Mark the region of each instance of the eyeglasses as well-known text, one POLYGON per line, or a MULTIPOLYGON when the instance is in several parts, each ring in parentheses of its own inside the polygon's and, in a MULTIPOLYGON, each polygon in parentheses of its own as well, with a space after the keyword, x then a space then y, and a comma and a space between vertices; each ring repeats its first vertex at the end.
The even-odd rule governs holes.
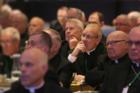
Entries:
POLYGON ((110 41, 106 43, 106 46, 111 45, 113 45, 120 42, 128 42, 125 40, 116 40, 114 41, 110 41))
POLYGON ((138 47, 140 47, 140 41, 128 41, 128 45, 130 46, 134 45, 138 47))
POLYGON ((93 36, 86 34, 82 34, 81 37, 84 38, 89 39, 98 38, 98 36, 93 36))

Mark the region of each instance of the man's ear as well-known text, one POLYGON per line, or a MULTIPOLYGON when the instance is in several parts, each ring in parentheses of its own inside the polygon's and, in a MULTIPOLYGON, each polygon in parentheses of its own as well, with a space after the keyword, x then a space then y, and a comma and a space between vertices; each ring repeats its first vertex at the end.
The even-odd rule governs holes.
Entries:
POLYGON ((103 20, 101 23, 101 27, 105 24, 103 20))
POLYGON ((48 65, 43 65, 43 70, 46 72, 44 73, 48 72, 48 65))
POLYGON ((46 46, 44 47, 42 47, 44 52, 48 54, 46 55, 49 55, 51 49, 50 49, 46 46))

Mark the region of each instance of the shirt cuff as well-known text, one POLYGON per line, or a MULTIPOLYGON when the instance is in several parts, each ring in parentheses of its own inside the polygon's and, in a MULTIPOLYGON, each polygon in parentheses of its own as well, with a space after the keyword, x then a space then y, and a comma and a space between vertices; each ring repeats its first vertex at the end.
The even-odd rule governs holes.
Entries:
POLYGON ((70 63, 74 63, 76 61, 77 57, 73 56, 70 54, 68 55, 68 59, 70 63))

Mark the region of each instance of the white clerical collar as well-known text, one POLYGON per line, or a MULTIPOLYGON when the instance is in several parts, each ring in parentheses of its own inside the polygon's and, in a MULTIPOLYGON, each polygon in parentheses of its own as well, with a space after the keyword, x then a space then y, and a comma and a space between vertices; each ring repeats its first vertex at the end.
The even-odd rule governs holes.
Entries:
POLYGON ((119 62, 118 60, 114 60, 114 61, 117 65, 119 62))
POLYGON ((41 85, 36 86, 26 87, 24 87, 30 91, 30 93, 35 93, 35 90, 41 88, 44 84, 45 82, 44 81, 39 84, 41 85))
POLYGON ((89 54, 95 50, 95 48, 91 50, 86 52, 88 55, 91 55, 89 54))
POLYGON ((135 64, 136 64, 137 67, 140 67, 140 63, 139 62, 131 61, 135 64))

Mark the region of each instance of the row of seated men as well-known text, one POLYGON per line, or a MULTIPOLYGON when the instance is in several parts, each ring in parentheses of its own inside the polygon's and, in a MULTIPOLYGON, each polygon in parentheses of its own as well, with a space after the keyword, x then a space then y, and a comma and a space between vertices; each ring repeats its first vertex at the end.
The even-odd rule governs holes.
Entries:
MULTIPOLYGON (((22 37, 27 37, 27 33, 23 34, 24 33, 23 28, 25 28, 25 24, 22 22, 28 22, 24 14, 20 11, 16 10, 12 10, 10 17, 11 17, 9 23, 14 27, 6 27, 2 26, 4 29, 1 30, 1 37, 0 35, 1 40, 2 54, 1 56, 2 60, 9 59, 4 57, 10 57, 14 54, 24 50, 29 49, 33 47, 36 47, 44 51, 48 56, 49 61, 48 64, 49 70, 45 77, 45 82, 50 81, 67 88, 69 88, 73 77, 73 73, 78 73, 74 77, 74 79, 80 81, 84 80, 87 83, 95 87, 103 93, 121 93, 124 87, 128 85, 133 85, 125 88, 129 88, 128 93, 138 93, 139 89, 137 83, 135 86, 135 82, 129 84, 129 82, 138 80, 138 73, 136 72, 136 68, 130 69, 132 63, 138 62, 137 58, 138 54, 138 49, 130 51, 130 59, 132 56, 132 62, 126 61, 127 66, 121 65, 116 67, 120 62, 117 60, 128 54, 127 53, 129 44, 131 50, 131 46, 135 47, 139 45, 139 40, 135 35, 132 39, 129 39, 127 35, 132 27, 126 23, 118 24, 121 29, 117 29, 116 25, 116 31, 112 32, 107 38, 107 41, 104 39, 101 31, 101 27, 102 20, 100 20, 100 13, 98 12, 93 13, 91 20, 85 27, 83 15, 83 11, 81 20, 73 15, 67 19, 63 27, 59 30, 55 31, 53 27, 50 24, 51 30, 50 28, 46 29, 31 30, 36 28, 36 25, 30 23, 29 26, 28 33, 29 37, 24 48, 25 41, 22 37), (136 80, 133 80, 133 77, 137 76, 136 80), (19 18, 20 20, 19 22, 15 21, 19 18), (114 59, 116 64, 112 64, 114 59), (131 75, 127 70, 131 71, 131 75), (118 75, 114 77, 114 73, 118 75), (124 73, 124 77, 120 74, 124 73), (21 24, 24 24, 22 29, 21 24), (109 59, 112 62, 108 62, 109 59), (125 80, 119 80, 123 78, 125 80), (133 40, 134 37, 137 39, 133 40), (107 47, 107 54, 106 53, 106 49, 107 47), (14 19, 15 15, 17 17, 14 19), (121 70, 122 71, 118 71, 118 69, 121 70), (22 21, 21 23, 21 19, 23 19, 22 21), (130 78, 128 77, 130 74, 130 78), (136 60, 135 58, 136 55, 136 60), (117 87, 117 92, 116 90, 117 87), (106 44, 106 48, 105 47, 106 44)), ((5 74, 5 71, 10 78, 12 66, 8 64, 12 64, 12 61, 9 61, 7 65, 7 62, 4 62, 7 67, 2 69, 5 74)), ((126 19, 127 17, 125 14, 120 16, 126 19)), ((13 88, 18 86, 18 84, 13 84, 13 88)), ((68 10, 65 6, 62 10, 68 10)), ((113 23, 117 24, 117 18, 113 23)), ((70 8, 69 11, 71 10, 73 13, 74 10, 70 8)), ((136 32, 140 29, 137 27, 136 32)), ((34 18, 34 20, 38 20, 38 18, 34 18)), ((38 21, 32 23, 40 23, 38 21)), ((40 28, 43 28, 42 24, 40 28)), ((78 10, 78 14, 79 12, 81 10, 78 10)), ((67 12, 70 14, 75 14, 67 12)), ((127 21, 122 22, 128 22, 128 18, 127 21)), ((41 21, 41 23, 45 23, 41 21)), ((54 23, 51 24, 54 25, 54 23)), ((22 74, 23 73, 21 69, 22 74)))
MULTIPOLYGON (((57 33, 51 29, 46 29, 45 32, 40 33, 36 33, 30 36, 28 42, 26 43, 26 47, 25 51, 33 47, 36 47, 42 50, 47 54, 48 54, 49 63, 49 70, 53 72, 53 74, 48 72, 45 78, 46 82, 48 81, 52 81, 56 83, 57 84, 59 84, 59 80, 60 80, 64 87, 68 87, 71 81, 73 72, 79 74, 74 78, 79 78, 76 80, 81 80, 85 79, 87 84, 89 84, 102 90, 103 91, 102 93, 106 92, 107 93, 112 93, 116 89, 116 93, 120 93, 123 91, 123 87, 127 86, 128 87, 129 87, 130 92, 127 93, 138 93, 139 91, 139 60, 139 38, 140 32, 139 34, 140 27, 136 27, 132 29, 128 35, 122 31, 115 31, 109 34, 106 41, 107 55, 101 52, 102 49, 100 41, 101 41, 101 33, 98 28, 98 24, 88 24, 82 33, 81 41, 79 42, 78 43, 68 56, 68 62, 67 60, 63 63, 61 62, 65 60, 59 60, 54 58, 51 52, 51 43, 47 43, 50 42, 52 38, 48 39, 50 34, 46 34, 46 32, 51 33, 57 33), (132 60, 129 59, 127 53, 129 53, 129 56, 132 60), (56 79, 58 78, 53 75, 57 75, 60 79, 56 79), (50 62, 55 62, 56 66, 52 63, 50 62), (56 61, 51 61, 54 60, 56 61), (128 51, 129 48, 129 52, 128 51)), ((6 32, 13 32, 15 29, 11 27, 5 29, 1 31, 1 35, 6 32), (11 30, 6 30, 9 29, 11 30)), ((38 56, 38 53, 34 55, 38 56)), ((9 61, 8 65, 9 67, 9 63, 12 61, 9 61)), ((57 42, 59 41, 57 37, 57 42)), ((53 42, 52 41, 52 45, 53 47, 53 42)), ((54 46, 55 49, 57 47, 55 46, 54 46)), ((59 54, 57 57, 60 56, 59 54)), ((18 32, 17 29, 16 32, 18 32)), ((52 37, 54 36, 53 34, 52 37)), ((15 86, 18 84, 14 85, 15 86)))
MULTIPOLYGON (((88 24, 82 34, 82 39, 76 46, 69 55, 68 57, 68 61, 66 60, 62 65, 62 60, 52 61, 56 57, 52 57, 51 50, 51 44, 53 45, 53 41, 52 43, 50 43, 51 39, 51 34, 46 34, 46 32, 51 33, 54 31, 52 29, 48 29, 43 32, 38 33, 31 35, 26 46, 26 48, 19 60, 19 63, 21 74, 19 81, 13 84, 11 88, 10 93, 16 93, 16 91, 23 93, 20 91, 24 91, 20 88, 22 85, 23 89, 24 89, 30 90, 35 89, 41 84, 40 82, 38 86, 34 85, 34 82, 38 80, 41 76, 45 83, 49 83, 57 86, 58 87, 62 86, 68 88, 69 82, 71 82, 72 77, 72 73, 76 73, 78 74, 74 77, 78 80, 83 80, 84 78, 85 83, 86 83, 96 88, 102 93, 138 93, 140 92, 139 87, 140 82, 139 79, 140 72, 139 62, 140 58, 139 53, 139 44, 140 44, 139 40, 140 32, 139 33, 140 27, 136 27, 132 28, 128 35, 122 31, 115 31, 109 34, 106 42, 107 54, 101 53, 100 49, 100 44, 97 40, 101 40, 101 36, 100 31, 97 31, 97 27, 95 30, 95 26, 99 26, 96 24, 88 24), (47 70, 41 66, 43 70, 41 70, 35 66, 36 65, 29 63, 33 61, 39 66, 40 66, 37 62, 44 62, 42 59, 44 60, 45 57, 38 53, 34 52, 35 50, 31 52, 31 55, 34 55, 35 59, 32 59, 32 58, 28 52, 26 54, 26 51, 30 51, 30 48, 32 51, 32 48, 37 48, 44 52, 44 54, 48 54, 48 70, 47 70), (60 64, 56 66, 56 67, 52 65, 51 61, 60 64), (91 30, 91 27, 94 27, 94 30, 91 30), (97 42, 97 47, 92 47, 96 45, 96 44, 97 42), (30 69, 31 71, 33 73, 30 73, 30 69), (90 42, 91 43, 86 43, 86 42, 90 42), (94 44, 90 44, 94 42, 94 44), (84 46, 87 45, 86 47, 84 46), (60 84, 61 81, 61 86, 60 84), (128 91, 126 92, 123 91, 128 91)), ((49 92, 52 93, 57 93, 55 92, 49 92)), ((52 91, 52 88, 51 90, 48 91, 52 91)), ((55 30, 54 33, 56 32, 55 30)))

